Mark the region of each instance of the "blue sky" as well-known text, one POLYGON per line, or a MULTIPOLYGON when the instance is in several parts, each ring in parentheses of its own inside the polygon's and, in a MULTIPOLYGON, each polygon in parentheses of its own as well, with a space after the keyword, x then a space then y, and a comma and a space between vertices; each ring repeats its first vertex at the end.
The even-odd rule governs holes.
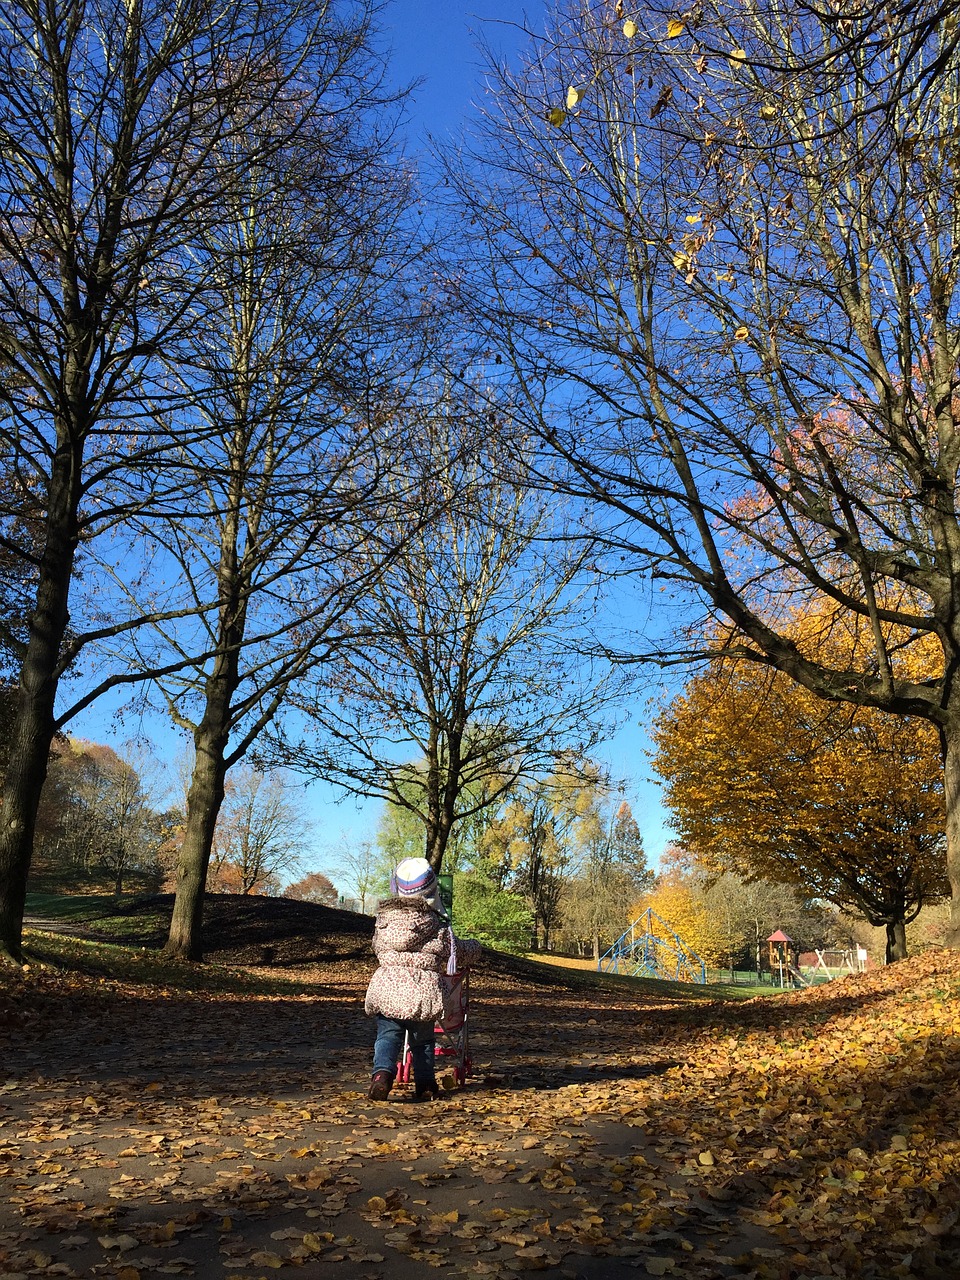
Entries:
MULTIPOLYGON (((422 150, 427 133, 442 141, 455 140, 468 123, 484 93, 482 58, 475 44, 479 35, 504 58, 512 59, 524 40, 520 24, 537 30, 543 26, 545 7, 537 2, 523 6, 501 0, 396 0, 382 13, 380 33, 382 44, 392 50, 390 78, 398 87, 419 79, 423 82, 405 99, 408 151, 413 155, 422 150)), ((656 671, 649 671, 649 685, 623 713, 629 717, 606 747, 598 752, 615 778, 626 780, 626 793, 643 833, 649 861, 654 867, 669 837, 659 789, 651 779, 647 754, 648 740, 643 728, 648 698, 666 689, 656 671)), ((337 801, 339 793, 321 783, 314 783, 304 792, 315 830, 315 846, 308 869, 330 869, 330 850, 345 838, 354 841, 373 837, 379 808, 376 803, 363 804, 348 796, 337 801)), ((105 700, 67 727, 72 735, 117 744, 139 732, 149 738, 157 754, 168 763, 184 751, 184 740, 159 719, 137 724, 113 722, 114 708, 105 700)), ((610 615, 613 627, 641 626, 651 606, 640 591, 623 585, 610 615)))
MULTIPOLYGON (((522 29, 543 30, 547 11, 544 3, 517 4, 502 0, 395 0, 384 13, 383 39, 392 49, 392 78, 400 85, 420 78, 422 84, 407 98, 408 116, 407 131, 412 151, 417 151, 428 133, 441 142, 458 139, 484 97, 484 63, 476 42, 480 39, 500 56, 511 62, 527 40, 522 29)), ((648 715, 646 705, 650 696, 662 696, 667 688, 655 670, 649 671, 649 693, 641 694, 623 713, 630 716, 600 754, 614 777, 627 780, 626 792, 642 830, 650 863, 655 864, 669 838, 659 787, 652 781, 647 754, 649 742, 643 727, 648 715)), ((643 592, 626 587, 620 592, 610 620, 625 627, 644 625, 651 605, 643 592)), ((347 801, 340 810, 345 814, 353 802, 347 801)))
POLYGON ((421 84, 408 98, 408 135, 415 150, 428 132, 443 140, 456 135, 483 96, 483 65, 475 43, 480 36, 495 50, 509 58, 524 40, 519 27, 525 19, 535 30, 543 25, 544 5, 535 3, 526 7, 505 0, 394 0, 384 12, 382 34, 384 44, 392 50, 391 79, 400 86, 421 79, 421 84))

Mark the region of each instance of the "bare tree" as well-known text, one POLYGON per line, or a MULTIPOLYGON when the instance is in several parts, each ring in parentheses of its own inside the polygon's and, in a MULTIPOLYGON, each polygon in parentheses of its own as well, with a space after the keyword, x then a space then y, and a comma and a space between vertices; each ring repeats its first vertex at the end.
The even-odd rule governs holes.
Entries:
POLYGON ((389 890, 391 864, 388 858, 369 841, 353 841, 344 836, 340 846, 336 851, 333 869, 356 895, 360 912, 366 914, 377 898, 385 895, 389 890))
MULTIPOLYGON (((0 831, 0 961, 19 959, 23 902, 39 796, 53 734, 72 712, 56 705, 62 676, 94 640, 126 631, 143 621, 138 611, 100 614, 94 591, 86 614, 73 587, 78 546, 92 558, 104 537, 134 511, 190 508, 189 476, 171 467, 167 446, 184 423, 156 355, 172 348, 196 319, 205 282, 189 270, 182 244, 204 216, 216 216, 222 194, 246 163, 242 148, 224 166, 209 163, 249 126, 251 115, 268 111, 279 86, 308 76, 322 4, 242 0, 235 4, 70 0, 39 6, 28 0, 11 0, 0 13, 0 307, 3 313, 0 439, 17 479, 0 521, 5 536, 25 508, 44 512, 39 550, 12 536, 8 545, 32 570, 33 587, 0 831)), ((85 705, 105 687, 136 676, 91 670, 78 701, 85 705)), ((152 600, 150 615, 167 611, 152 600)))
POLYGON ((300 871, 305 850, 310 838, 310 825, 303 812, 302 799, 296 796, 289 782, 277 773, 266 774, 249 766, 241 766, 231 772, 217 822, 210 865, 210 887, 222 891, 248 894, 278 891, 283 877, 300 871))
POLYGON ((108 876, 118 897, 132 876, 153 886, 159 877, 159 851, 165 837, 165 823, 152 792, 150 777, 153 761, 135 744, 126 744, 122 755, 106 745, 70 739, 57 744, 43 789, 37 827, 36 865, 53 881, 60 884, 108 876))
MULTIPOLYGON (((960 42, 960 7, 955 0, 900 0, 884 8, 840 0, 827 9, 813 0, 795 0, 788 13, 805 24, 808 34, 795 38, 785 50, 772 43, 755 51, 758 64, 767 76, 794 80, 798 73, 829 74, 836 81, 851 73, 855 78, 866 62, 876 67, 870 99, 852 95, 837 100, 839 109, 821 121, 820 142, 828 144, 836 130, 871 123, 870 117, 895 113, 902 104, 930 91, 960 42)), ((607 14, 635 27, 644 26, 657 38, 673 41, 684 35, 695 36, 699 53, 725 61, 730 51, 723 24, 715 24, 719 6, 678 9, 675 5, 656 3, 638 14, 621 0, 615 0, 607 14)))
POLYGON ((278 739, 278 758, 334 781, 355 794, 378 797, 413 813, 424 825, 426 858, 439 871, 452 833, 462 823, 507 792, 519 779, 541 771, 572 745, 584 750, 596 739, 601 711, 613 688, 579 652, 595 576, 589 548, 550 541, 564 526, 562 515, 528 495, 511 478, 497 441, 498 416, 472 420, 473 405, 455 414, 447 402, 438 413, 425 413, 407 424, 421 478, 422 506, 439 505, 440 513, 404 539, 411 495, 404 489, 399 511, 385 511, 381 527, 397 522, 397 557, 353 609, 354 643, 339 653, 335 684, 307 701, 298 689, 297 704, 316 723, 316 739, 278 739))
MULTIPOLYGON (((328 33, 323 61, 315 57, 312 77, 277 93, 270 116, 257 119, 210 162, 231 167, 237 151, 245 153, 242 174, 223 195, 217 225, 200 224, 188 253, 219 304, 179 346, 180 365, 169 373, 196 402, 199 439, 184 446, 184 465, 204 476, 192 511, 148 528, 185 580, 195 622, 157 628, 178 669, 158 683, 173 719, 193 738, 194 760, 167 953, 200 960, 203 892, 228 770, 240 761, 280 709, 289 686, 325 660, 337 644, 338 620, 379 567, 385 545, 377 530, 376 503, 390 457, 387 380, 372 371, 374 351, 392 350, 391 377, 400 383, 404 306, 398 224, 409 206, 409 182, 390 144, 381 62, 372 52, 368 18, 360 14, 353 26, 328 33)), ((140 649, 136 660, 146 670, 166 665, 140 649)))
POLYGON ((712 651, 776 667, 820 696, 929 719, 939 730, 945 765, 947 863, 953 898, 952 945, 960 943, 960 534, 955 500, 960 457, 957 302, 960 190, 954 139, 960 124, 960 64, 952 28, 897 32, 834 59, 835 15, 789 2, 697 10, 696 20, 624 22, 611 8, 576 5, 552 18, 548 37, 534 42, 520 74, 500 70, 483 157, 459 186, 482 232, 469 249, 477 268, 468 302, 486 326, 489 348, 527 393, 516 414, 554 460, 564 460, 562 490, 590 502, 626 567, 660 585, 664 595, 716 615, 718 627, 635 644, 628 658, 685 663, 711 647, 697 637, 721 635, 712 651), (797 592, 826 619, 858 615, 864 640, 849 662, 832 667, 791 639, 787 627, 797 592), (888 88, 908 54, 915 77, 890 100, 888 88), (914 675, 917 650, 929 660, 923 677, 914 675))

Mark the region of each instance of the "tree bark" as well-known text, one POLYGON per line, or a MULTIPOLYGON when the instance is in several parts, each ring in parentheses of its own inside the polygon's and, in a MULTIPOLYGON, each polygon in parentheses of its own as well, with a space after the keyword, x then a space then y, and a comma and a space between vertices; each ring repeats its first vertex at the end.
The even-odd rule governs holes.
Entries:
POLYGON ((168 939, 163 950, 165 955, 196 962, 202 960, 202 919, 206 880, 214 832, 225 791, 226 764, 225 757, 226 733, 221 725, 215 724, 209 710, 194 735, 196 758, 188 796, 186 826, 177 869, 178 880, 168 939))
POLYGON ((54 707, 59 680, 58 665, 61 645, 68 623, 68 600, 77 540, 78 466, 73 449, 63 444, 55 455, 52 469, 44 554, 41 562, 35 607, 29 619, 28 645, 20 676, 18 703, 12 731, 9 763, 4 782, 0 828, 0 964, 19 964, 22 959, 22 924, 38 806, 55 729, 54 707))
POLYGON ((434 872, 439 875, 441 871, 452 828, 452 823, 448 821, 447 814, 441 809, 439 819, 428 827, 426 835, 426 858, 434 872))
POLYGON ((431 733, 427 752, 425 857, 437 876, 441 873, 444 858, 456 820, 456 807, 461 788, 461 740, 466 727, 466 715, 462 708, 462 697, 455 714, 456 723, 446 728, 436 728, 431 733))
POLYGON ((195 760, 187 801, 186 826, 177 869, 177 886, 169 933, 164 949, 165 955, 197 962, 202 961, 202 916, 207 874, 216 825, 225 794, 225 781, 227 770, 226 751, 231 725, 231 702, 236 689, 239 645, 229 627, 222 637, 224 647, 206 684, 204 715, 194 732, 195 760))
POLYGON ((946 864, 951 893, 951 912, 946 935, 946 946, 953 948, 960 948, 960 721, 956 726, 949 724, 941 728, 941 740, 943 745, 946 828, 946 864))
POLYGON ((906 927, 903 918, 895 921, 888 921, 885 926, 886 932, 886 941, 885 960, 887 964, 907 958, 906 927))

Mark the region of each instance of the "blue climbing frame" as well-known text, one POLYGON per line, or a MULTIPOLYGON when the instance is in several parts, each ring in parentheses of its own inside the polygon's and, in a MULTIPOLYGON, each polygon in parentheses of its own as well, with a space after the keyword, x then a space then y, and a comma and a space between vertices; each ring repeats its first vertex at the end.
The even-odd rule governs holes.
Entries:
POLYGON ((706 984, 706 967, 703 961, 657 913, 648 908, 614 943, 598 962, 598 971, 706 984))

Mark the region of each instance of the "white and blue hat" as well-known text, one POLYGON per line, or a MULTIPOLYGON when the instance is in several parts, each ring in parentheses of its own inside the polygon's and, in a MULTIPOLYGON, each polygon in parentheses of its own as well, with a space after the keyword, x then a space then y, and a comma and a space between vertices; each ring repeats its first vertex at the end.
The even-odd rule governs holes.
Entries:
POLYGON ((405 858, 397 867, 391 879, 391 889, 397 895, 403 898, 422 896, 438 911, 443 912, 437 877, 426 858, 405 858))

